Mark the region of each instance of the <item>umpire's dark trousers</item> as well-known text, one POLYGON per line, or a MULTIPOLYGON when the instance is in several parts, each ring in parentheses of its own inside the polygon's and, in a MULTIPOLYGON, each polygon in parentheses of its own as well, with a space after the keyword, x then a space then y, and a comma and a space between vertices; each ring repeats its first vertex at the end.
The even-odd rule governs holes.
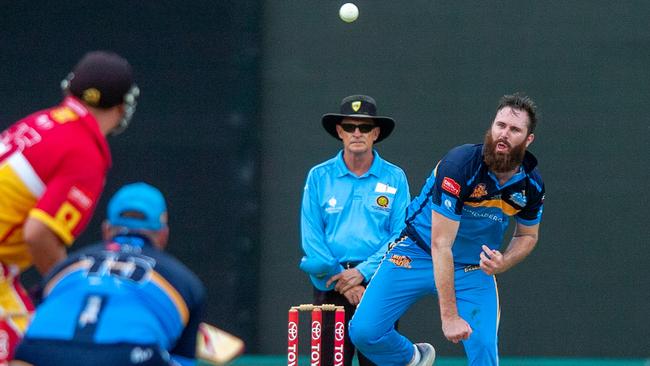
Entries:
MULTIPOLYGON (((345 296, 334 290, 328 291, 321 291, 314 288, 314 305, 331 304, 345 307, 345 337, 344 366, 351 366, 353 357, 355 353, 355 348, 350 339, 348 333, 348 328, 349 322, 356 310, 356 306, 349 303, 345 296)), ((321 352, 321 365, 326 366, 334 366, 333 360, 334 344, 333 338, 334 336, 334 312, 330 311, 323 311, 323 318, 321 352)), ((374 366, 376 365, 360 353, 357 354, 360 366, 374 366)))

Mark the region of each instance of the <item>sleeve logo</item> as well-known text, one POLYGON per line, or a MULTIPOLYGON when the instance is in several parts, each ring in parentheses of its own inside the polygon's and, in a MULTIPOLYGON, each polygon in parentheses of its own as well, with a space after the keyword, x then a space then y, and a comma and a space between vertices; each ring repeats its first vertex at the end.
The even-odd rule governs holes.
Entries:
POLYGON ((69 232, 72 233, 78 224, 81 220, 82 216, 81 212, 77 209, 70 203, 66 200, 61 206, 54 217, 55 221, 69 232))
POLYGON ((89 196, 80 189, 73 185, 68 193, 67 197, 70 201, 75 203, 84 210, 89 210, 92 206, 94 202, 89 196))
POLYGON ((453 179, 445 176, 442 182, 442 189, 443 189, 448 192, 457 197, 460 195, 461 188, 459 184, 454 180, 453 179))

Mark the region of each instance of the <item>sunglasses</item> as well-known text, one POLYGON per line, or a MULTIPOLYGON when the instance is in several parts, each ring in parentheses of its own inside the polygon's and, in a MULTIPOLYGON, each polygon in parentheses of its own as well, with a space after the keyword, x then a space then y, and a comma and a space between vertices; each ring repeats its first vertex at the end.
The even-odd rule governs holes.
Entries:
POLYGON ((341 128, 346 132, 350 133, 354 133, 357 128, 358 128, 361 133, 368 133, 373 130, 377 126, 370 124, 360 124, 340 123, 341 128))

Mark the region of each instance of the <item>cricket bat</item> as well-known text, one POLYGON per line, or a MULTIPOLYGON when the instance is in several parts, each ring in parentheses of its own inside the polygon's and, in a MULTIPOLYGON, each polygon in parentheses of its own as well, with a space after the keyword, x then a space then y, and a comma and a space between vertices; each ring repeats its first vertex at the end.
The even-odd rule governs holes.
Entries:
POLYGON ((241 339, 218 328, 203 322, 199 326, 197 337, 196 350, 196 358, 211 365, 220 366, 226 365, 242 354, 244 351, 245 344, 241 339))

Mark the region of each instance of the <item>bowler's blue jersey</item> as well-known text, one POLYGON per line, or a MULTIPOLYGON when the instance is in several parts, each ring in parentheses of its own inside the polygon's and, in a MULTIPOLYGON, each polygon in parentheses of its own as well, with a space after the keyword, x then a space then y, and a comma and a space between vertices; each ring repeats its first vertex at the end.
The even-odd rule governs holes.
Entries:
POLYGON ((32 339, 65 340, 105 344, 110 343, 157 344, 174 354, 190 358, 194 358, 197 331, 204 304, 204 287, 198 278, 186 267, 176 259, 149 244, 143 236, 119 236, 113 241, 86 247, 72 254, 48 275, 44 289, 44 300, 37 310, 25 337, 32 339))
POLYGON ((339 262, 363 262, 356 267, 367 280, 372 276, 387 248, 388 241, 398 236, 404 227, 405 211, 410 199, 410 195, 406 176, 400 168, 381 158, 377 152, 373 150, 374 160, 368 172, 359 177, 349 171, 343 159, 342 150, 333 158, 312 168, 308 175, 304 189, 301 217, 302 247, 306 255, 324 263, 339 262))
POLYGON ((406 234, 427 252, 430 252, 431 236, 431 212, 434 211, 452 220, 461 221, 452 249, 455 263, 470 265, 479 263, 483 243, 492 249, 499 249, 508 225, 509 218, 514 216, 518 223, 529 226, 537 224, 541 221, 544 196, 544 185, 537 168, 537 160, 531 153, 527 152, 518 172, 504 185, 500 185, 496 177, 483 162, 483 145, 462 145, 451 150, 439 163, 427 181, 419 196, 414 199, 408 207, 406 225, 406 234))

